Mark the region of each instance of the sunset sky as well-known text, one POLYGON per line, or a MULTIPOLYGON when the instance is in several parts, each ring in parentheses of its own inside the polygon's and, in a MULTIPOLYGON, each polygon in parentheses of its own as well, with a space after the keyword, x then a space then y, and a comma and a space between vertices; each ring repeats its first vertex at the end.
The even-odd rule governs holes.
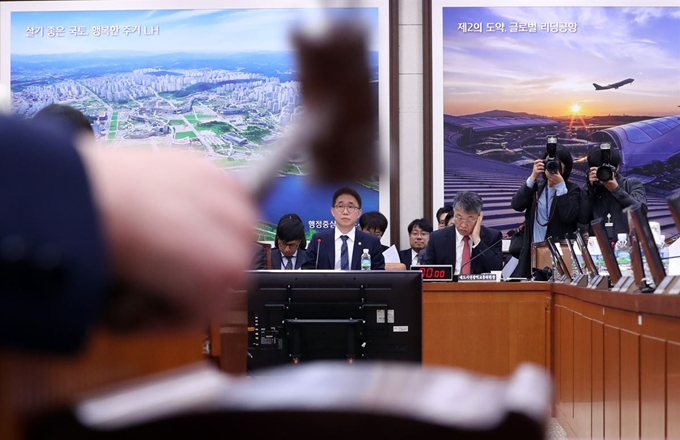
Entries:
POLYGON ((514 8, 450 7, 443 10, 443 97, 445 114, 464 115, 497 109, 530 113, 554 117, 576 114, 588 116, 615 114, 661 116, 680 114, 680 7, 633 8, 629 7, 568 7, 514 8), (576 32, 549 32, 541 29, 541 24, 576 23, 576 32), (635 81, 618 89, 595 91, 594 83, 604 86, 632 77, 635 81), (509 32, 512 22, 519 24, 536 23, 536 32, 509 32), (460 23, 481 23, 484 32, 464 32, 458 28, 460 23), (503 23, 506 32, 486 32, 488 23, 503 23))

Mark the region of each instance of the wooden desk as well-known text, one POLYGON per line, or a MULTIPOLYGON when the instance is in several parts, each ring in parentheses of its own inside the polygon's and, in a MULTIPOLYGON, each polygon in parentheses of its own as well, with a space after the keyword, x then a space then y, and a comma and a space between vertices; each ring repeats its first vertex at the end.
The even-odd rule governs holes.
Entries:
POLYGON ((531 362, 551 368, 550 344, 551 308, 550 284, 541 282, 517 283, 425 283, 423 289, 423 364, 459 367, 482 373, 503 376, 509 375, 521 362, 531 362))
POLYGON ((554 298, 554 341, 555 413, 560 423, 572 438, 680 438, 680 296, 604 292, 556 284, 553 286, 554 298))

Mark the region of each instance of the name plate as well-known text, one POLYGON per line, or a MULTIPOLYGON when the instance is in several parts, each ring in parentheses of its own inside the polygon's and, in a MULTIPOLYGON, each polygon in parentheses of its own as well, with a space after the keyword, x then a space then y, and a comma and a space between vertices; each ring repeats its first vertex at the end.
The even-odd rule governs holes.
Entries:
POLYGON ((462 282, 496 282, 498 279, 497 274, 493 273, 483 273, 481 274, 463 274, 457 275, 457 281, 462 282))
POLYGON ((453 270, 452 265, 411 265, 411 270, 420 270, 422 275, 423 282, 431 282, 435 281, 448 282, 453 281, 453 270))

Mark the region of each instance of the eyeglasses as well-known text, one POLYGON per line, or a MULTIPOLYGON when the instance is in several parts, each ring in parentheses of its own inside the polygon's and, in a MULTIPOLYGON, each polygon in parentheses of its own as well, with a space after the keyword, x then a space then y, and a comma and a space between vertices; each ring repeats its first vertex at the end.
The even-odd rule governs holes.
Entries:
POLYGON ((454 216, 453 218, 454 222, 462 224, 474 224, 477 220, 477 218, 473 219, 463 219, 462 217, 454 216))
POLYGON ((410 236, 415 237, 427 237, 431 234, 429 232, 423 231, 418 232, 416 231, 412 231, 410 234, 410 236))
POLYGON ((349 213, 353 213, 359 208, 353 205, 336 205, 333 207, 336 211, 341 212, 342 212, 346 209, 347 209, 349 213))
POLYGON ((295 249, 299 247, 301 241, 297 241, 288 243, 285 243, 281 241, 279 241, 278 244, 281 249, 287 249, 285 248, 295 249))
POLYGON ((383 236, 383 232, 382 231, 373 229, 374 230, 367 230, 363 231, 366 232, 370 234, 380 238, 383 236))

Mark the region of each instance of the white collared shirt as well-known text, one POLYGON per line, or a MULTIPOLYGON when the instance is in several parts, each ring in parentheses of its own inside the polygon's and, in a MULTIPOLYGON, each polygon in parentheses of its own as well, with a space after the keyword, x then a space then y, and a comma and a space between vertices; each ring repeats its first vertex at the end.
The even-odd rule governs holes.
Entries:
POLYGON ((412 260, 411 265, 419 265, 418 258, 419 253, 417 252, 412 248, 411 249, 412 260))
MULTIPOLYGON (((464 236, 459 233, 456 228, 456 262, 454 274, 460 274, 462 262, 462 258, 464 243, 463 238, 464 236)), ((472 249, 475 247, 476 243, 474 243, 471 235, 469 235, 470 253, 470 257, 472 257, 472 249)), ((455 227, 456 226, 450 226, 455 227)))
POLYGON ((356 228, 352 228, 348 233, 342 233, 336 226, 335 233, 335 270, 341 270, 341 249, 343 241, 340 237, 344 235, 348 236, 347 244, 348 250, 348 258, 350 270, 352 266, 352 259, 353 251, 355 240, 355 235, 356 228))
MULTIPOLYGON (((287 257, 281 253, 281 270, 286 270, 286 267, 288 260, 289 257, 287 257)), ((289 258, 291 258, 293 270, 295 270, 296 266, 296 262, 297 256, 298 251, 296 249, 296 252, 289 258)))

